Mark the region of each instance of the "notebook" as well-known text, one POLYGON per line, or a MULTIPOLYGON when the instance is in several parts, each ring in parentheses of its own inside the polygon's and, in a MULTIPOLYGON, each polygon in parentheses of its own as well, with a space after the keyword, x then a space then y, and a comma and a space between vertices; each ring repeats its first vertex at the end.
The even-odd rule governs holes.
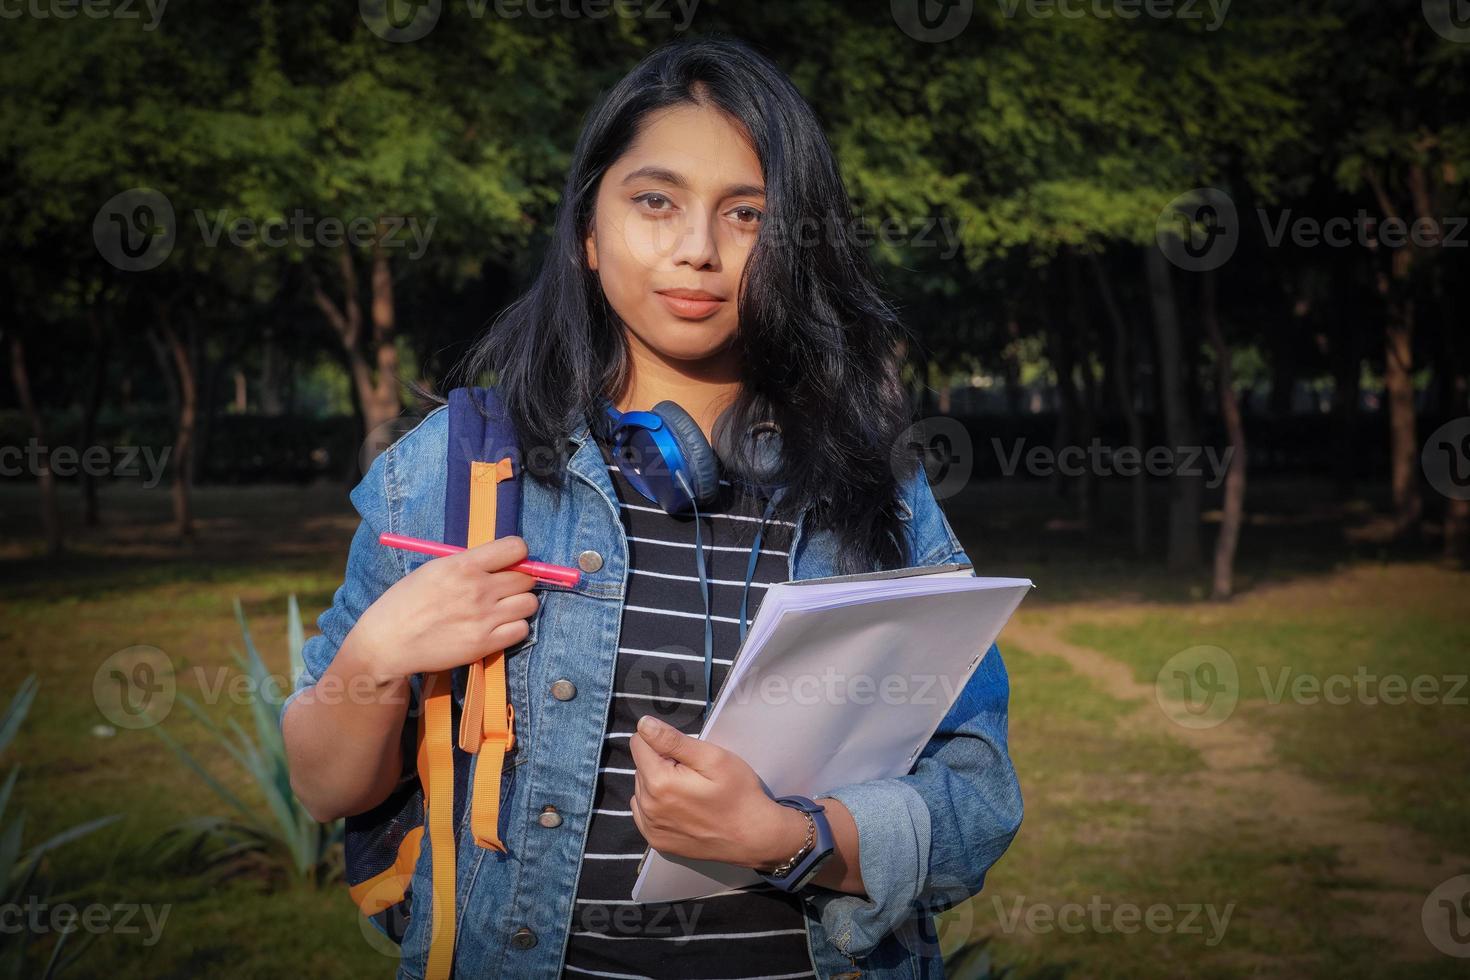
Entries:
MULTIPOLYGON (((911 768, 1031 585, 1028 579, 976 577, 970 564, 948 564, 780 583, 769 587, 699 737, 737 753, 751 765, 773 797, 794 794, 812 797, 850 783, 903 775, 911 768)), ((646 852, 631 898, 639 903, 683 901, 762 882, 753 870, 719 862, 695 860, 646 852)))

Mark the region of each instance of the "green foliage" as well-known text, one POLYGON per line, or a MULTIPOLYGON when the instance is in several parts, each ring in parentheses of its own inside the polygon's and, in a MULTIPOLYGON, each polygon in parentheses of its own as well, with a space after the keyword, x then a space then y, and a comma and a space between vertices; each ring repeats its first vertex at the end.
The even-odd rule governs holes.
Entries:
MULTIPOLYGON (((40 875, 42 860, 48 853, 119 819, 119 815, 111 815, 89 821, 56 834, 39 844, 23 849, 24 813, 8 814, 10 799, 20 773, 20 766, 14 766, 0 786, 0 890, 5 908, 14 909, 32 903, 45 903, 50 888, 40 875)), ((68 944, 71 932, 61 931, 44 965, 31 952, 32 933, 27 929, 5 929, 0 944, 0 977, 55 977, 77 961, 96 935, 90 933, 77 944, 68 944)), ((6 752, 30 710, 39 687, 39 680, 33 674, 26 677, 0 719, 0 756, 6 752)))
MULTIPOLYGON (((196 701, 181 693, 177 698, 205 726, 216 742, 248 775, 251 799, 235 791, 157 724, 150 728, 173 750, 187 768, 233 810, 234 816, 202 815, 169 827, 154 843, 155 856, 162 863, 184 856, 222 878, 254 869, 270 875, 283 875, 290 882, 320 886, 337 880, 341 874, 342 820, 323 824, 313 818, 292 792, 281 724, 282 700, 269 696, 275 684, 253 642, 238 597, 234 608, 244 637, 245 653, 233 655, 248 683, 253 734, 228 717, 224 731, 196 701)), ((302 669, 303 628, 295 594, 290 595, 288 607, 288 638, 293 686, 302 669)))

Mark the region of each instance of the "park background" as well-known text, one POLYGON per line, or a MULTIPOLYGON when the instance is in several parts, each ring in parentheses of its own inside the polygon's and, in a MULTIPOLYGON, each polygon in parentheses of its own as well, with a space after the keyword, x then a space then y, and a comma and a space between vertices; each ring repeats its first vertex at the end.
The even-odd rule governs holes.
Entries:
POLYGON ((370 459, 425 413, 402 382, 439 382, 538 264, 580 121, 599 94, 662 40, 723 31, 754 43, 786 69, 821 117, 862 222, 818 233, 862 235, 913 335, 904 367, 926 469, 979 574, 1031 576, 1039 586, 1000 641, 1012 676, 1011 743, 1027 806, 1023 829, 979 896, 943 915, 935 942, 958 977, 1440 977, 1470 974, 1470 733, 1466 551, 1470 530, 1469 20, 1457 0, 860 2, 592 2, 75 3, 29 0, 6 7, 0 27, 0 343, 7 370, 0 388, 0 707, 0 884, 12 904, 30 895, 109 911, 111 925, 63 934, 54 920, 0 936, 0 968, 15 976, 390 976, 396 962, 362 927, 339 879, 339 828, 316 826, 290 801, 268 698, 230 696, 241 671, 289 678, 291 649, 332 599, 357 519, 346 496, 370 459), (178 692, 166 719, 135 729, 110 680, 161 663, 178 692), (1201 463, 1129 475, 1092 448, 1200 452, 1201 463))

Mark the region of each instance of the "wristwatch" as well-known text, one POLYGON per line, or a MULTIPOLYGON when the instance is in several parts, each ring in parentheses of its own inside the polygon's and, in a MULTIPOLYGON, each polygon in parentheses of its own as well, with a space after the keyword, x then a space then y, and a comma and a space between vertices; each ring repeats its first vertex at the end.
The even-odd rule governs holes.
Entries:
POLYGON ((775 798, 775 802, 802 811, 807 818, 808 832, 802 847, 790 858, 770 871, 756 870, 766 882, 786 892, 796 892, 807 884, 835 849, 830 827, 823 806, 804 796, 790 795, 775 798))

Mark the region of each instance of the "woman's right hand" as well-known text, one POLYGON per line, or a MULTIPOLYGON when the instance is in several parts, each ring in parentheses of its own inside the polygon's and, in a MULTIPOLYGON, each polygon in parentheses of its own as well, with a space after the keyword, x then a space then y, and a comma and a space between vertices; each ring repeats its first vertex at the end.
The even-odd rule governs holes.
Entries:
POLYGON ((362 646, 363 661, 379 683, 392 679, 456 668, 512 646, 529 635, 529 618, 536 613, 540 600, 530 591, 535 581, 531 575, 505 569, 529 556, 524 539, 511 535, 493 540, 458 553, 429 560, 393 584, 360 616, 344 642, 362 646))

